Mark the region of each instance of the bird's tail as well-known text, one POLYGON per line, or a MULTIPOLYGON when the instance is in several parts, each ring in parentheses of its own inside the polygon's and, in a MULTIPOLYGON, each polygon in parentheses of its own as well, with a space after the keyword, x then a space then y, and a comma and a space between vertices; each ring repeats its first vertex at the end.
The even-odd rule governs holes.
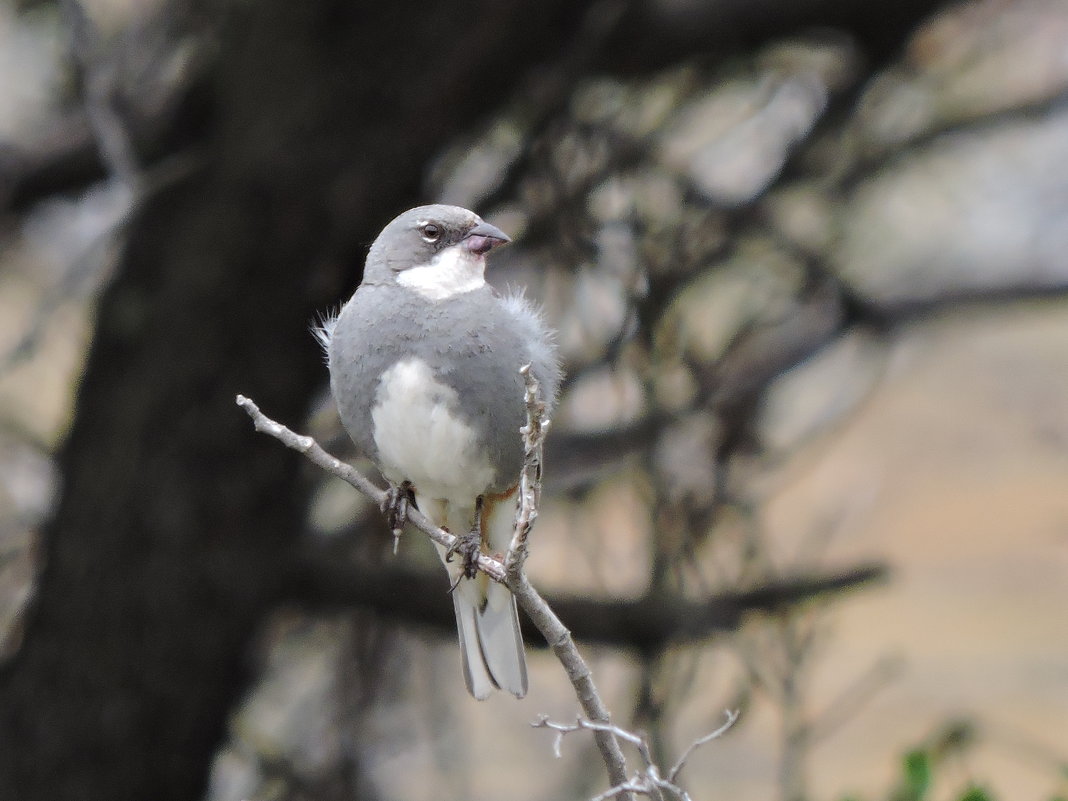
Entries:
POLYGON ((527 678, 524 651, 515 601, 510 591, 481 575, 472 580, 462 579, 452 593, 459 637, 464 678, 469 692, 479 700, 485 699, 495 689, 503 689, 520 698, 527 693, 527 678))
MULTIPOLYGON (((525 697, 528 685, 523 641, 514 597, 509 589, 481 574, 472 579, 460 579, 452 593, 460 645, 463 673, 467 688, 476 699, 483 700, 495 689, 504 689, 519 698, 525 697)), ((514 494, 486 500, 483 509, 483 534, 489 553, 499 553, 507 551, 514 520, 515 498, 514 494)), ((417 502, 435 522, 447 525, 454 534, 462 535, 471 528, 475 509, 424 501, 417 496, 417 502)), ((461 558, 457 556, 445 564, 452 582, 456 582, 462 569, 461 558)), ((439 546, 439 550, 444 560, 444 549, 439 546)))

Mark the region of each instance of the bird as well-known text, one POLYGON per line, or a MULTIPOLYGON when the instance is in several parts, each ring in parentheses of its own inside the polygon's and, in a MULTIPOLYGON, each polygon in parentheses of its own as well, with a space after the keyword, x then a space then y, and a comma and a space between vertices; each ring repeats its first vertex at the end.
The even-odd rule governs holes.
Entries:
POLYGON ((484 280, 488 254, 511 241, 505 233, 470 210, 456 206, 437 204, 409 209, 388 223, 369 248, 361 283, 336 316, 325 319, 315 331, 325 351, 331 389, 342 424, 361 453, 371 459, 390 486, 385 511, 398 534, 409 497, 433 523, 459 536, 459 555, 437 545, 450 578, 465 683, 470 694, 481 701, 500 688, 522 699, 528 687, 524 649, 515 600, 510 591, 473 567, 479 553, 498 555, 507 552, 513 529, 524 450, 520 428, 526 423, 525 384, 520 369, 526 365, 541 387, 547 417, 552 413, 561 381, 561 367, 554 336, 541 310, 519 290, 500 292, 484 280))

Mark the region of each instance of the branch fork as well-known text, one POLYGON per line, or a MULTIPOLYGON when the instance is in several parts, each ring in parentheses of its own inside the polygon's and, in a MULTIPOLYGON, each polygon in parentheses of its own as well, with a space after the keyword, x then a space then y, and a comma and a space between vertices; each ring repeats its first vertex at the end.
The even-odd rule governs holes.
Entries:
POLYGON ((618 739, 631 743, 636 747, 645 764, 645 769, 630 779, 617 784, 590 800, 603 801, 629 793, 644 795, 659 801, 674 799, 678 801, 693 801, 688 793, 677 784, 678 776, 691 754, 699 747, 725 734, 737 721, 739 712, 731 710, 725 710, 726 721, 718 728, 692 742, 664 778, 661 774, 661 770, 654 760, 648 742, 644 736, 607 723, 592 721, 579 717, 574 724, 557 723, 542 715, 531 725, 536 728, 546 728, 557 732, 553 744, 554 756, 561 758, 562 742, 565 735, 580 730, 590 730, 596 732, 609 732, 618 739))

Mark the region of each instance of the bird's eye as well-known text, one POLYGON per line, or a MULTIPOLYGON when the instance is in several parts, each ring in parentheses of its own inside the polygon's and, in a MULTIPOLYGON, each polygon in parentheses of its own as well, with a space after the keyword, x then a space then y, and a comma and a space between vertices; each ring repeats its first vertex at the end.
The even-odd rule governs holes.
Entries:
POLYGON ((422 235, 425 241, 432 243, 438 241, 442 234, 442 229, 439 225, 432 223, 427 223, 422 226, 422 235))

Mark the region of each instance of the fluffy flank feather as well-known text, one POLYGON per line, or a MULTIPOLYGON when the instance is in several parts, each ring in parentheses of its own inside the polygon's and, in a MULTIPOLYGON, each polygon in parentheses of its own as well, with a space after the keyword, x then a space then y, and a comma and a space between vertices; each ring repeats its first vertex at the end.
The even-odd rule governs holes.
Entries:
POLYGON ((546 324, 543 311, 537 304, 527 298, 522 287, 508 286, 503 296, 503 303, 515 316, 526 332, 526 340, 530 343, 533 363, 544 371, 540 379, 543 384, 542 390, 551 409, 555 404, 562 376, 562 369, 556 347, 556 332, 546 324))
POLYGON ((328 311, 318 313, 317 318, 309 327, 310 332, 322 348, 324 352, 324 359, 329 363, 329 349, 334 329, 336 325, 340 309, 329 309, 328 311))

